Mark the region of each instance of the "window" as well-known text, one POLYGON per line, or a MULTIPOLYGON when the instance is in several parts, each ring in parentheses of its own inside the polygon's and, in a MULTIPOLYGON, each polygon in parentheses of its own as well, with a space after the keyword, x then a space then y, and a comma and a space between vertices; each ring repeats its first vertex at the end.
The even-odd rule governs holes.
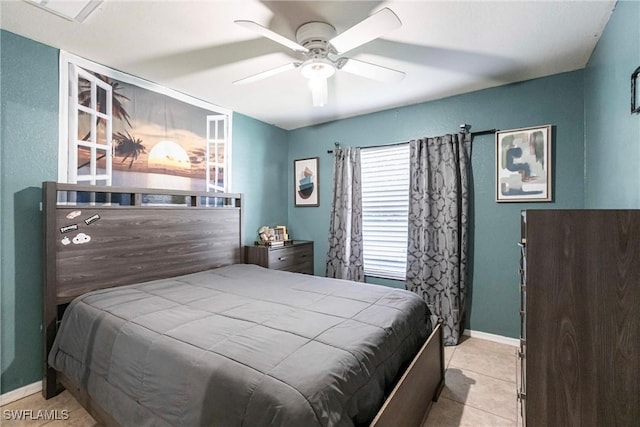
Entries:
POLYGON ((99 185, 195 191, 230 192, 231 136, 231 111, 66 53, 60 53, 60 133, 59 182, 99 185))
POLYGON ((367 148, 361 150, 363 230, 363 250, 365 275, 404 280, 406 275, 407 237, 409 190, 409 143, 385 147, 367 148))

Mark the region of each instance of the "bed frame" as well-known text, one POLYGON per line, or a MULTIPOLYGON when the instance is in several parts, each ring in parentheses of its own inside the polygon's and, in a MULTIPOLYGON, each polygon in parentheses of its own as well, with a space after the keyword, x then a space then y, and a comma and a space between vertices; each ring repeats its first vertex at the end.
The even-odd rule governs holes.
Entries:
MULTIPOLYGON (((185 274, 243 262, 243 198, 241 194, 215 193, 117 187, 101 187, 43 182, 45 267, 44 278, 44 362, 43 395, 47 400, 66 389, 98 420, 107 425, 118 425, 82 387, 63 374, 48 366, 47 359, 65 308, 76 297, 90 291, 121 286, 185 274)), ((370 426, 420 426, 433 402, 437 400, 444 385, 444 357, 442 329, 439 323, 401 377, 370 426)))

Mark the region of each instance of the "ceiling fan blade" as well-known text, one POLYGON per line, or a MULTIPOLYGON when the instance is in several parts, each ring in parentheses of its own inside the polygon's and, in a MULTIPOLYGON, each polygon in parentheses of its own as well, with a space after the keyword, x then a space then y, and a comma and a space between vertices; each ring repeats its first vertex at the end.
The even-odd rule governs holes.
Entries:
POLYGON ((384 8, 330 40, 331 45, 335 48, 338 53, 344 53, 366 43, 402 26, 401 21, 393 11, 388 8, 384 8))
POLYGON ((251 30, 261 35, 287 47, 295 51, 304 52, 308 52, 308 49, 297 43, 265 27, 257 23, 252 21, 242 20, 236 20, 235 23, 241 26, 251 30))
POLYGON ((277 67, 239 80, 234 81, 233 84, 238 84, 238 85, 250 83, 264 79, 281 73, 298 67, 302 64, 298 62, 294 62, 277 67))
POLYGON ((404 78, 405 74, 404 72, 378 65, 349 58, 343 58, 345 61, 339 69, 356 75, 383 82, 396 82, 400 81, 404 78))

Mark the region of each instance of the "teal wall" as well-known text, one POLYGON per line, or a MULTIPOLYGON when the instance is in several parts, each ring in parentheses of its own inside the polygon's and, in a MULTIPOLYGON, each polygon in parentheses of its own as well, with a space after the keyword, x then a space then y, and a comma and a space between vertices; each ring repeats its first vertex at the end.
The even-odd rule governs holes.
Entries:
POLYGON ((2 393, 41 380, 42 362, 41 314, 42 310, 42 222, 39 208, 42 180, 57 180, 58 126, 58 51, 49 47, 3 31, 0 35, 0 61, 1 69, 0 92, 0 113, 2 117, 1 140, 1 221, 2 235, 1 284, 1 358, 2 374, 0 385, 2 393))
POLYGON ((554 203, 521 203, 499 204, 494 201, 494 136, 475 137, 472 148, 472 219, 470 308, 466 328, 516 338, 519 333, 518 251, 520 210, 531 208, 583 208, 584 202, 583 71, 578 71, 480 91, 436 101, 390 110, 291 131, 289 135, 289 188, 293 187, 291 168, 294 159, 319 156, 320 208, 294 207, 291 193, 289 201, 289 226, 295 238, 315 240, 315 273, 323 275, 326 258, 332 187, 332 156, 326 152, 338 141, 344 146, 367 146, 392 143, 427 136, 435 136, 458 131, 460 122, 471 124, 475 130, 515 128, 549 124, 554 125, 553 161, 554 165, 554 203))
MULTIPOLYGON (((0 272, 1 312, 0 346, 2 374, 0 381, 0 392, 4 393, 40 380, 42 368, 42 237, 42 220, 39 208, 42 180, 57 180, 58 136, 58 89, 59 85, 58 50, 5 31, 0 31, 0 116, 2 121, 0 150, 1 268, 0 272)), ((287 220, 287 153, 288 147, 286 131, 239 114, 233 115, 232 191, 245 193, 245 239, 248 244, 255 239, 255 231, 260 224, 286 224, 287 220)))
POLYGON ((640 66, 640 1, 619 1, 614 12, 585 69, 585 92, 586 208, 640 208, 640 114, 630 114, 630 77, 634 70, 640 66))
POLYGON ((257 230, 263 225, 287 225, 287 174, 288 160, 287 156, 288 144, 286 131, 240 114, 234 113, 233 117, 232 174, 232 191, 244 194, 245 213, 244 218, 245 244, 253 244, 257 237, 257 230))

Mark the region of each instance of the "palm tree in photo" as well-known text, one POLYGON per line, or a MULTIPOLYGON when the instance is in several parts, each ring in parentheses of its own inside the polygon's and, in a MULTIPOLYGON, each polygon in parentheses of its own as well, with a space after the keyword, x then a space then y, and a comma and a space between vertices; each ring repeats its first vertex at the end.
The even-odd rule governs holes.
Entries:
MULTIPOLYGON (((103 75, 96 73, 92 73, 95 77, 108 84, 112 87, 112 104, 111 113, 113 118, 125 121, 131 128, 130 117, 124 106, 124 101, 130 101, 129 98, 120 92, 123 88, 118 81, 114 81, 103 75)), ((90 107, 91 101, 91 82, 82 79, 79 83, 78 103, 86 107, 90 107)), ((103 111, 102 107, 107 105, 107 101, 106 96, 107 92, 103 90, 97 90, 96 97, 97 111, 103 111)), ((85 141, 90 137, 90 131, 81 139, 85 141)), ((97 124, 103 122, 103 119, 97 118, 97 124)))
MULTIPOLYGON (((129 127, 132 127, 129 114, 124 107, 124 102, 131 100, 120 92, 123 88, 119 82, 112 80, 105 76, 98 73, 92 73, 95 77, 108 84, 112 87, 111 101, 112 103, 111 113, 113 119, 118 119, 126 122, 129 127)), ((79 80, 79 84, 78 103, 86 107, 90 107, 92 97, 91 82, 84 80, 79 80)), ((103 111, 102 107, 107 105, 107 100, 106 98, 107 92, 103 90, 96 90, 96 107, 97 111, 103 111)), ((96 117, 96 128, 98 128, 100 123, 104 123, 104 118, 96 117)), ((90 129, 81 140, 87 141, 92 134, 90 129)), ((90 161, 77 166, 80 169, 90 164, 90 161)), ((96 160, 100 160, 106 156, 106 153, 99 156, 96 160)))
POLYGON ((134 162, 138 157, 141 154, 146 152, 146 148, 141 140, 134 137, 127 131, 124 133, 118 132, 114 135, 115 147, 115 152, 116 156, 123 156, 122 163, 123 163, 130 158, 129 168, 131 168, 134 162))

